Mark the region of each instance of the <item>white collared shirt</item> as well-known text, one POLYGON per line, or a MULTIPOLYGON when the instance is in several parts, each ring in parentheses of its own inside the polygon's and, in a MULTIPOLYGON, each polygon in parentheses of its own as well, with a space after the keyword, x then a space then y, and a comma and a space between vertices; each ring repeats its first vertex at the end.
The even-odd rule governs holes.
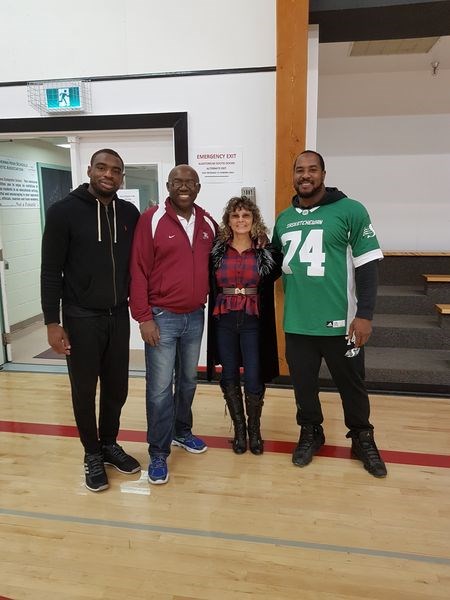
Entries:
POLYGON ((177 215, 179 220, 187 234, 191 245, 191 247, 193 243, 193 239, 195 224, 195 208, 193 207, 191 216, 189 220, 189 221, 185 218, 179 215, 177 215))

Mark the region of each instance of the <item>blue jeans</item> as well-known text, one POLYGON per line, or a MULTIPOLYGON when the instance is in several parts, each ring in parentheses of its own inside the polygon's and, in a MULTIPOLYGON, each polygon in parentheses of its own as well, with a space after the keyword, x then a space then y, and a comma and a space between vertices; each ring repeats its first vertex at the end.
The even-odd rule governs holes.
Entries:
POLYGON ((203 307, 191 313, 178 314, 156 307, 152 307, 153 317, 160 330, 160 339, 157 346, 145 345, 146 369, 146 391, 147 437, 150 456, 166 456, 170 455, 171 442, 174 436, 182 437, 191 432, 192 424, 192 412, 191 408, 197 385, 197 370, 204 324, 204 312, 203 307))
POLYGON ((244 367, 244 388, 247 393, 254 394, 260 394, 264 389, 261 374, 259 352, 259 320, 257 316, 247 314, 243 311, 232 311, 217 317, 217 333, 218 355, 222 368, 221 385, 235 384, 240 382, 240 365, 244 367))

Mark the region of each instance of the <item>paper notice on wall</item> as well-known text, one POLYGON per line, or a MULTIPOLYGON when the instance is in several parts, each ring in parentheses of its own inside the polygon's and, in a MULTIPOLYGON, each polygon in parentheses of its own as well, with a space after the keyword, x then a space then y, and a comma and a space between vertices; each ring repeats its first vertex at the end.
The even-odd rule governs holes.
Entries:
POLYGON ((12 157, 0 157, 0 208, 39 208, 39 193, 37 167, 35 162, 11 158, 12 157))
POLYGON ((135 205, 138 210, 140 210, 140 204, 139 189, 119 189, 117 192, 118 197, 123 200, 128 201, 135 205))
POLYGON ((209 148, 202 150, 198 150, 194 152, 194 159, 192 165, 199 175, 200 183, 229 183, 242 181, 242 170, 243 156, 242 149, 224 148, 209 148))

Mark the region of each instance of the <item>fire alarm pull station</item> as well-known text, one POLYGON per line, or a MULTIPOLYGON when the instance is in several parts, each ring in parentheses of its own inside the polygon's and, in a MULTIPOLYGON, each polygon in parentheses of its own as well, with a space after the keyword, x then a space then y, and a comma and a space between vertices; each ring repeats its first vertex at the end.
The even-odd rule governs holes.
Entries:
POLYGON ((245 196, 250 199, 252 199, 255 203, 256 201, 256 188, 254 187, 242 187, 241 190, 241 196, 245 196))

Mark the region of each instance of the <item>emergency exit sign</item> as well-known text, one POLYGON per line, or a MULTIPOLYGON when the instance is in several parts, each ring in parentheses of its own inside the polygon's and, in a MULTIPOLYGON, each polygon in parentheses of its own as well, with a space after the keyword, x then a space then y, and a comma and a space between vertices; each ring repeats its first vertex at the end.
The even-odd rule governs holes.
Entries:
POLYGON ((81 90, 79 85, 70 84, 63 87, 47 87, 45 90, 46 107, 48 111, 54 112, 77 111, 82 111, 84 107, 83 106, 81 90))

